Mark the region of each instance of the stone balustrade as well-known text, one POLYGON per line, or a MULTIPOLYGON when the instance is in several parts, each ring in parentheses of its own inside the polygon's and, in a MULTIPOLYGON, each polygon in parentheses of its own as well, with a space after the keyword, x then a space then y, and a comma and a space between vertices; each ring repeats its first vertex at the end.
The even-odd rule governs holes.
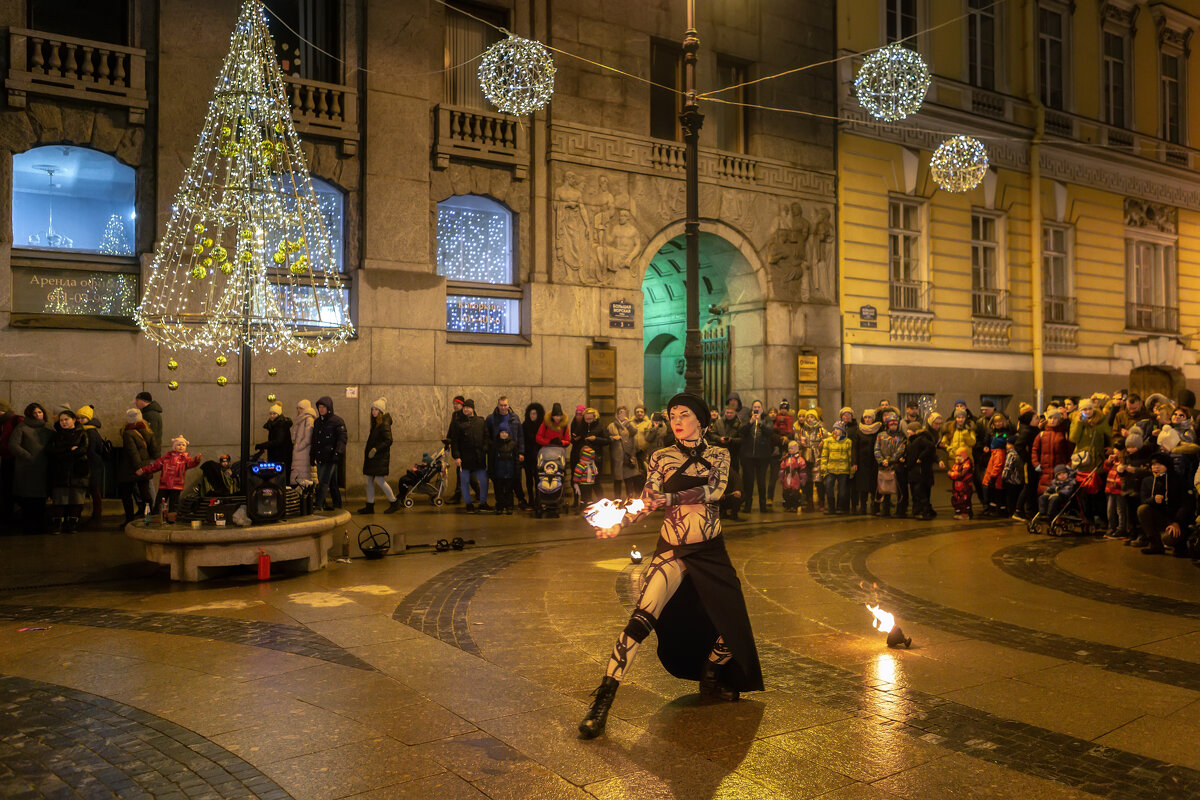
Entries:
POLYGON ((89 40, 48 34, 43 32, 18 28, 9 28, 9 72, 5 83, 9 105, 16 108, 26 108, 28 94, 51 96, 128 107, 130 123, 143 124, 148 105, 145 82, 146 50, 89 40))
POLYGON ((893 342, 916 343, 926 343, 931 342, 933 314, 929 313, 912 313, 892 311, 890 315, 889 338, 893 342))
POLYGON ((972 322, 972 344, 976 347, 992 349, 1007 349, 1011 344, 1011 336, 1012 322, 1006 319, 974 318, 972 322))
POLYGON ((1043 327, 1043 343, 1046 351, 1061 352, 1068 352, 1076 350, 1078 346, 1078 326, 1073 324, 1064 324, 1046 323, 1043 327))
POLYGON ((528 172, 529 158, 526 129, 520 120, 510 116, 464 107, 439 105, 435 114, 435 167, 445 170, 451 158, 456 158, 512 166, 516 180, 525 178, 528 172))
POLYGON ((302 135, 322 136, 342 140, 342 152, 348 155, 356 152, 359 140, 357 91, 353 87, 310 80, 286 75, 288 97, 297 131, 302 135))

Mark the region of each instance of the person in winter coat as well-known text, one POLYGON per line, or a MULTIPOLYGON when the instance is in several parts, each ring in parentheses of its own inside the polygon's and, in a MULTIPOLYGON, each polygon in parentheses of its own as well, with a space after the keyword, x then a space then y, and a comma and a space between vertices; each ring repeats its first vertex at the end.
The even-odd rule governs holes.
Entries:
POLYGON ((334 413, 332 401, 328 395, 318 398, 316 406, 317 416, 313 426, 311 453, 312 459, 317 469, 317 483, 315 506, 319 509, 332 510, 324 505, 327 493, 332 495, 332 508, 340 508, 342 504, 339 482, 338 469, 344 458, 348 437, 346 426, 343 419, 334 413))
POLYGON ((162 453, 163 411, 161 405, 153 399, 149 392, 143 391, 137 394, 133 405, 141 411, 144 420, 152 432, 153 440, 152 458, 158 458, 162 453))
POLYGON ((719 505, 720 518, 739 522, 739 510, 742 504, 741 441, 743 426, 741 419, 737 415, 737 407, 732 403, 726 406, 722 415, 708 430, 704 440, 709 444, 727 449, 730 454, 730 464, 727 489, 719 505))
POLYGON ((381 490, 390 503, 384 513, 395 513, 400 507, 400 502, 387 481, 387 476, 390 470, 390 450, 392 443, 392 418, 386 412, 386 399, 381 397, 372 402, 370 410, 370 429, 364 447, 363 475, 367 478, 365 487, 366 499, 364 507, 355 512, 362 514, 374 514, 375 487, 381 490))
MULTIPOLYGON (((448 454, 455 425, 463 418, 462 410, 466 399, 461 395, 457 395, 452 398, 452 416, 445 435, 442 442, 448 454)), ((455 468, 455 487, 446 500, 447 504, 453 505, 461 502, 461 469, 455 468)), ((471 487, 478 493, 480 487, 476 485, 471 487)))
POLYGON ((1046 413, 1046 424, 1034 439, 1031 451, 1031 459, 1034 471, 1038 476, 1036 491, 1038 495, 1043 494, 1053 478, 1053 470, 1056 465, 1066 463, 1070 460, 1074 447, 1069 438, 1069 423, 1058 406, 1049 406, 1046 413))
POLYGON ((25 408, 23 421, 15 427, 9 441, 9 450, 15 461, 13 485, 14 500, 21 509, 24 529, 30 533, 42 533, 45 528, 46 501, 49 494, 48 477, 48 455, 44 449, 54 432, 47 422, 46 410, 38 403, 31 403, 25 408))
POLYGON ((13 412, 7 402, 0 400, 0 526, 5 526, 10 522, 16 522, 15 505, 13 493, 13 482, 15 470, 15 459, 7 447, 14 429, 23 419, 20 415, 13 412))
POLYGON ((782 486, 782 503, 784 511, 793 511, 800 512, 803 499, 802 491, 807 478, 807 466, 801 453, 799 443, 793 440, 788 442, 786 453, 781 460, 779 474, 779 481, 782 486))
POLYGON ((1146 408, 1141 396, 1131 391, 1126 397, 1123 403, 1119 404, 1118 409, 1112 420, 1111 428, 1116 433, 1126 437, 1134 426, 1143 427, 1143 437, 1148 432, 1145 428, 1146 423, 1152 419, 1152 413, 1146 408))
POLYGON ((265 451, 268 461, 283 465, 283 476, 291 476, 293 445, 291 430, 293 425, 292 420, 283 415, 283 406, 278 403, 272 403, 269 408, 267 422, 262 426, 267 432, 267 439, 254 445, 259 454, 265 451))
POLYGON ((801 445, 801 453, 806 462, 808 470, 808 478, 804 488, 806 510, 812 512, 816 506, 825 507, 824 483, 820 471, 821 452, 824 442, 828 437, 828 432, 824 429, 818 409, 807 409, 802 417, 798 415, 793 427, 794 438, 801 445), (818 500, 814 506, 814 491, 818 500))
POLYGON ((1026 521, 1032 518, 1036 512, 1036 495, 1037 475, 1033 468, 1032 449, 1034 441, 1039 433, 1038 423, 1039 419, 1035 410, 1023 401, 1019 406, 1018 426, 1013 441, 1023 467, 1023 484, 1016 501, 1013 519, 1019 521, 1026 521))
POLYGON ((51 518, 51 533, 73 533, 77 530, 90 482, 87 433, 78 425, 75 413, 67 409, 58 413, 54 431, 45 448, 48 459, 50 496, 52 505, 51 518))
POLYGON ((907 437, 901 432, 898 415, 893 410, 884 417, 884 428, 877 434, 873 455, 877 470, 877 493, 879 501, 875 512, 876 516, 890 517, 892 512, 892 504, 899 492, 900 476, 897 469, 903 456, 907 437))
POLYGON ((572 447, 570 428, 566 420, 560 403, 554 403, 548 419, 539 426, 536 441, 540 447, 553 446, 567 448, 572 447))
POLYGON ((776 433, 780 442, 786 442, 792 438, 793 428, 796 418, 792 413, 790 409, 790 402, 786 397, 780 401, 777 414, 774 420, 774 425, 776 433))
MULTIPOLYGON (((1075 447, 1073 456, 1080 471, 1091 472, 1101 466, 1112 440, 1112 430, 1106 418, 1088 397, 1080 402, 1078 408, 1078 418, 1072 423, 1069 436, 1075 447)), ((1103 512, 1100 506, 1104 498, 1098 493, 1086 497, 1088 517, 1093 518, 1101 516, 1103 512)))
POLYGON ((317 413, 308 399, 301 399, 296 406, 297 417, 290 430, 292 449, 290 457, 290 484, 313 483, 316 479, 311 452, 313 431, 317 413))
POLYGON ((978 417, 974 419, 975 429, 975 443, 972 449, 972 461, 976 468, 974 473, 975 493, 982 501, 986 502, 983 480, 988 462, 988 453, 984 451, 989 445, 992 434, 991 416, 996 412, 994 402, 990 400, 983 400, 980 404, 980 412, 978 417))
POLYGON ((725 401, 727 406, 731 403, 735 405, 737 415, 743 424, 743 425, 749 421, 751 410, 744 407, 739 392, 730 392, 725 401))
POLYGON ((646 461, 651 451, 649 442, 646 436, 651 427, 652 422, 645 406, 640 404, 634 407, 633 423, 636 431, 635 436, 636 455, 638 463, 639 481, 639 493, 644 486, 644 478, 646 474, 646 461))
POLYGON ((760 513, 767 512, 767 471, 772 465, 772 455, 776 434, 765 414, 762 402, 756 399, 751 405, 749 420, 742 428, 741 451, 743 470, 743 513, 750 513, 753 500, 753 492, 756 481, 758 486, 759 504, 760 513))
POLYGON ((514 487, 517 482, 520 468, 519 449, 508 420, 499 421, 498 440, 491 445, 488 472, 495 490, 496 500, 495 514, 512 515, 514 506, 514 487))
POLYGON ((868 409, 864 411, 854 439, 856 470, 853 477, 853 491, 851 495, 851 513, 874 514, 877 506, 877 497, 876 493, 878 476, 877 464, 874 457, 875 444, 881 428, 881 422, 876 421, 874 409, 868 409))
POLYGON ((147 475, 161 471, 162 475, 154 503, 154 508, 161 508, 165 500, 169 512, 176 512, 179 498, 186 485, 186 470, 199 466, 203 456, 198 453, 194 455, 187 453, 189 442, 181 435, 172 439, 172 450, 136 472, 140 475, 147 475))
POLYGON ((1118 470, 1125 458, 1125 439, 1116 438, 1104 463, 1105 477, 1104 493, 1106 501, 1107 539, 1126 539, 1130 529, 1126 506, 1123 499, 1123 485, 1122 472, 1118 470))
POLYGON ((976 425, 970 418, 969 413, 966 409, 956 407, 952 418, 944 427, 941 439, 943 448, 949 453, 955 453, 964 446, 973 451, 976 443, 976 425))
MULTIPOLYGON (((521 430, 521 422, 516 412, 511 408, 509 400, 505 395, 498 399, 497 404, 492 413, 485 418, 485 423, 489 438, 489 460, 494 457, 500 440, 499 433, 500 422, 506 422, 510 433, 509 440, 515 444, 517 451, 518 470, 524 461, 524 440, 522 436, 518 435, 521 430)), ((523 507, 527 506, 523 485, 514 478, 513 488, 517 498, 523 507)))
POLYGON ((1039 498, 1039 511, 1038 518, 1048 525, 1063 508, 1067 502, 1080 487, 1075 477, 1075 471, 1067 464, 1059 464, 1052 469, 1052 480, 1039 498))
POLYGON ((830 437, 824 443, 821 455, 821 472, 826 482, 826 503, 825 514, 833 514, 844 515, 849 513, 850 501, 848 493, 850 481, 856 471, 854 443, 847 437, 845 423, 841 421, 835 423, 830 437))
POLYGON ((460 477, 460 489, 465 511, 471 513, 478 511, 489 511, 493 508, 487 504, 488 481, 487 463, 490 444, 485 421, 475 415, 475 405, 473 399, 464 400, 461 417, 451 425, 451 453, 455 463, 463 473, 460 477), (478 510, 471 498, 472 480, 477 481, 479 506, 478 510))
MULTIPOLYGON (((939 432, 931 426, 924 426, 914 422, 907 425, 908 438, 902 459, 907 471, 913 514, 914 519, 931 520, 936 516, 931 504, 930 496, 934 480, 934 469, 938 462, 938 450, 939 432)), ((930 415, 930 421, 936 416, 940 421, 940 415, 930 415)))
POLYGON ((973 465, 971 461, 971 450, 966 446, 961 446, 955 452, 955 460, 948 471, 947 475, 951 482, 951 504, 955 513, 953 518, 961 520, 969 519, 973 516, 971 500, 973 489, 973 465))
POLYGON ((1138 510, 1141 503, 1141 484, 1151 473, 1151 463, 1155 454, 1159 451, 1156 442, 1144 441, 1141 428, 1134 424, 1124 442, 1124 454, 1116 469, 1121 475, 1122 494, 1128 526, 1126 544, 1130 544, 1141 538, 1140 522, 1138 516, 1138 510))
POLYGON ((77 424, 86 434, 88 439, 89 493, 91 501, 91 514, 87 526, 97 530, 102 524, 103 487, 106 466, 105 455, 109 444, 100 433, 101 422, 96 417, 94 408, 86 404, 76 411, 77 424))
MULTIPOLYGON (((578 465, 584 447, 591 447, 592 453, 589 469, 599 475, 602 458, 602 445, 608 441, 599 419, 599 413, 593 407, 576 406, 576 418, 571 424, 572 442, 572 474, 575 475, 574 467, 578 465)), ((586 489, 575 493, 578 501, 593 497, 594 483, 588 485, 586 489)))
POLYGON ((1012 512, 1007 510, 1007 495, 1003 477, 1007 452, 1007 446, 1013 434, 1009 427, 1007 417, 1001 413, 995 413, 990 417, 991 432, 984 448, 986 463, 983 481, 984 494, 980 497, 985 506, 981 516, 992 517, 1000 515, 1011 516, 1012 512))
POLYGON ((1156 453, 1152 458, 1151 475, 1143 480, 1141 488, 1141 505, 1138 509, 1138 516, 1141 527, 1144 547, 1141 552, 1148 555, 1165 553, 1165 546, 1172 546, 1174 555, 1178 557, 1188 557, 1186 541, 1187 529, 1194 515, 1194 498, 1192 486, 1172 471, 1169 455, 1165 453, 1156 453))
POLYGON ((545 411, 542 404, 534 402, 526 406, 521 430, 519 435, 523 438, 525 458, 521 465, 524 479, 524 486, 526 502, 522 504, 522 508, 533 504, 536 498, 537 455, 542 446, 538 441, 538 433, 544 421, 545 411))
POLYGON ((607 426, 606 433, 611 444, 610 449, 611 467, 614 486, 614 497, 621 498, 633 496, 636 492, 637 476, 636 444, 636 429, 628 415, 628 410, 624 405, 617 408, 615 420, 607 426))
POLYGON ((125 412, 125 424, 122 430, 122 451, 117 467, 118 492, 121 498, 124 514, 124 521, 122 527, 130 523, 142 512, 148 509, 152 499, 149 479, 137 473, 151 462, 150 449, 153 439, 153 434, 137 408, 131 408, 125 412))

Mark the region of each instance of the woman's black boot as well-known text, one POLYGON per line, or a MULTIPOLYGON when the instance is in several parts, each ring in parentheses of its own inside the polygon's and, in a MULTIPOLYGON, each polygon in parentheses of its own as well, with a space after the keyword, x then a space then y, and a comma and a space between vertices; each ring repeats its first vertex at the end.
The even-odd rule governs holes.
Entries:
POLYGON ((737 690, 730 689, 721 683, 719 679, 720 666, 714 662, 706 660, 699 682, 699 693, 705 699, 713 701, 724 701, 735 702, 739 700, 740 694, 737 690))
POLYGON ((619 685, 619 681, 610 676, 606 676, 593 694, 594 700, 590 710, 578 727, 581 739, 593 739, 603 733, 606 723, 607 717, 619 685))

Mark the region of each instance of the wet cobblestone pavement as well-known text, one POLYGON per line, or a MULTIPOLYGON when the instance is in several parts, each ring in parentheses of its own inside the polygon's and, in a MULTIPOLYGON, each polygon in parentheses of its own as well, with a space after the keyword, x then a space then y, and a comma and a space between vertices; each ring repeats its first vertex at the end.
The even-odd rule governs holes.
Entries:
POLYGON ((419 551, 261 583, 244 574, 196 585, 172 585, 159 573, 148 574, 109 533, 73 543, 87 563, 58 541, 22 542, 15 554, 37 553, 22 575, 10 562, 0 588, 0 797, 325 798, 812 798, 866 800, 935 798, 1179 800, 1200 797, 1200 572, 1190 559, 1148 558, 1113 541, 1031 537, 1021 525, 765 515, 727 527, 728 549, 743 582, 768 688, 735 704, 702 705, 693 685, 669 677, 647 645, 619 691, 603 738, 580 742, 574 730, 640 588, 642 567, 629 563, 629 546, 652 550, 657 530, 643 523, 612 541, 597 541, 579 520, 488 519, 422 509, 372 520, 414 536, 472 538, 481 543, 462 552, 419 551), (912 650, 887 648, 864 606, 879 601, 914 640, 912 650))

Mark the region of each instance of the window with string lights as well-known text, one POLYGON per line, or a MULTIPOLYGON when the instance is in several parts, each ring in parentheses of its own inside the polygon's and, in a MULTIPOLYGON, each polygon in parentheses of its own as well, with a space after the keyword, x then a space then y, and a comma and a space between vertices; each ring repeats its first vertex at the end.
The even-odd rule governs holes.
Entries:
POLYGON ((522 291, 516 281, 515 256, 515 214, 495 199, 477 195, 457 195, 438 203, 437 234, 437 273, 446 279, 446 329, 448 333, 497 341, 519 339, 522 331, 522 291))
MULTIPOLYGON (((341 188, 324 179, 312 175, 313 193, 322 219, 325 235, 329 241, 333 259, 330 268, 340 273, 341 299, 325 289, 317 290, 310 286, 292 285, 282 281, 277 284, 282 307, 292 310, 294 316, 305 318, 332 318, 340 314, 340 308, 350 309, 353 318, 352 290, 354 273, 347 273, 345 266, 345 210, 346 194, 341 188), (320 305, 320 313, 313 309, 320 305)), ((269 271, 280 278, 286 274, 285 268, 272 266, 269 271)))
POLYGON ((80 146, 57 145, 37 147, 12 156, 12 325, 66 327, 129 327, 139 299, 139 271, 136 253, 136 170, 105 153, 80 146))

